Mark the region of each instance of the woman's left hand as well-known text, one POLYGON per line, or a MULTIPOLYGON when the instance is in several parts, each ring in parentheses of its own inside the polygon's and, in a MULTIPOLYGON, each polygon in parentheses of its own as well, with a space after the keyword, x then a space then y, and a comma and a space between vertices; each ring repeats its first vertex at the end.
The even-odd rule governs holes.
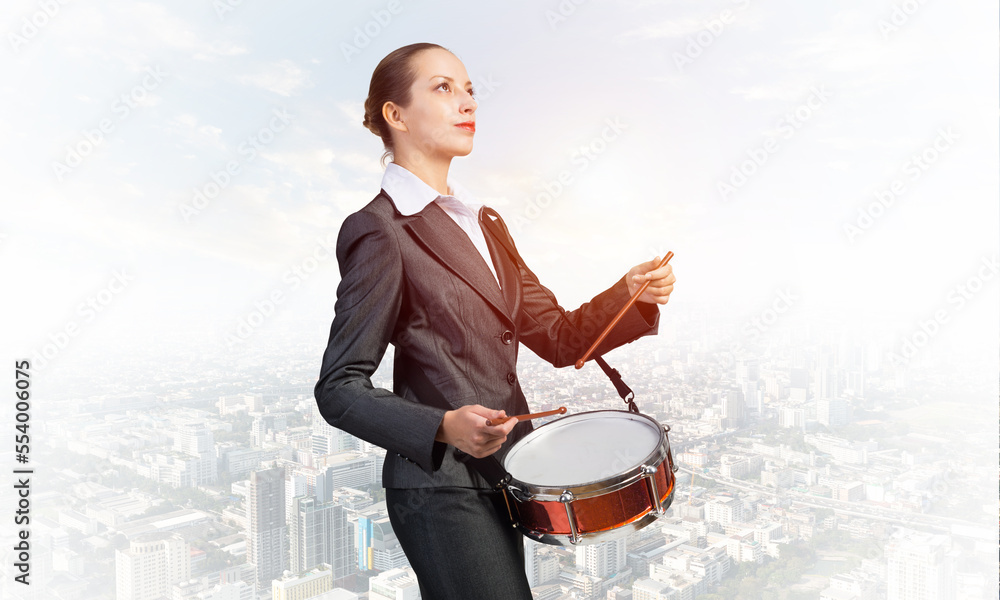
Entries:
POLYGON ((669 263, 661 268, 656 268, 662 258, 658 256, 652 260, 642 263, 631 268, 626 276, 626 281, 630 296, 634 296, 637 291, 646 281, 650 281, 649 285, 637 301, 651 303, 666 304, 672 291, 676 278, 669 263))

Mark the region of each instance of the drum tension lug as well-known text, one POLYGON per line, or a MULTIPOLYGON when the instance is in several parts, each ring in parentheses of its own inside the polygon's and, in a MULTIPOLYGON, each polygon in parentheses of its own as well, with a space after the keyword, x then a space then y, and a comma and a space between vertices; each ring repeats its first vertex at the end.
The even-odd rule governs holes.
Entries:
POLYGON ((665 510, 662 506, 658 483, 656 479, 657 467, 654 465, 641 465, 640 472, 647 482, 647 491, 650 497, 652 510, 656 512, 656 514, 661 515, 665 514, 665 510))
POLYGON ((581 537, 578 532, 575 520, 575 512, 571 504, 575 498, 574 494, 568 490, 564 490, 559 499, 561 503, 563 503, 566 511, 571 533, 570 539, 570 543, 575 545, 580 541, 581 537))

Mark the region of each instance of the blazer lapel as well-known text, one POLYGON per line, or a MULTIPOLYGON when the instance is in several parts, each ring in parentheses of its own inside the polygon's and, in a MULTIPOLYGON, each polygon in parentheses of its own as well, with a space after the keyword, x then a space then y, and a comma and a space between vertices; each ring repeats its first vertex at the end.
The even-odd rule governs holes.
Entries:
POLYGON ((516 315, 518 314, 521 295, 519 290, 521 283, 520 271, 513 258, 509 256, 506 250, 496 239, 492 232, 483 224, 483 219, 491 219, 480 210, 479 218, 480 226, 483 230, 485 238, 501 283, 503 296, 507 306, 511 319, 516 322, 516 315))
POLYGON ((502 315, 513 322, 504 298, 496 281, 476 248, 466 234, 437 204, 433 202, 402 225, 416 238, 446 267, 470 286, 502 315))

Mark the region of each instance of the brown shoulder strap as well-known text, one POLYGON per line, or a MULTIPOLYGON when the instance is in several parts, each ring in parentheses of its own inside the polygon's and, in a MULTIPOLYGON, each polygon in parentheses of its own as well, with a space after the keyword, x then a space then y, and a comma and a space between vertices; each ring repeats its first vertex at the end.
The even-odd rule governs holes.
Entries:
MULTIPOLYGON (((512 260, 527 272, 537 281, 537 277, 526 265, 514 246, 513 241, 505 224, 499 214, 493 209, 484 205, 480 210, 480 220, 486 228, 511 256, 512 260)), ((627 405, 630 412, 639 413, 638 408, 634 401, 634 393, 623 380, 619 372, 613 368, 599 355, 594 355, 593 359, 610 379, 619 395, 627 405)), ((575 325, 565 317, 565 313, 560 312, 568 324, 575 330, 575 325)), ((558 305, 555 298, 551 297, 554 304, 558 305)), ((590 339, 581 333, 582 339, 590 339)))

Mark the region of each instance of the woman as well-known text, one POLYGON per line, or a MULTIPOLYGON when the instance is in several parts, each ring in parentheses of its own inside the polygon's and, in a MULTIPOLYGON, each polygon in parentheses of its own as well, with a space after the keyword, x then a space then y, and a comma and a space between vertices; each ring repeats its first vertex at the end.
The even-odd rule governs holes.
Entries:
POLYGON ((486 426, 487 420, 530 412, 516 377, 517 348, 521 342, 557 367, 574 363, 635 290, 647 280, 652 283, 598 349, 598 354, 657 330, 660 303, 667 303, 675 280, 670 265, 656 269, 657 259, 634 267, 614 285, 575 311, 565 312, 528 269, 520 268, 492 234, 484 231, 468 193, 447 179, 451 159, 472 152, 476 105, 467 71, 457 57, 436 44, 413 44, 390 53, 374 69, 363 124, 382 139, 391 162, 386 168, 381 191, 370 204, 345 219, 338 238, 337 255, 342 276, 329 340, 315 392, 321 414, 332 425, 388 450, 382 477, 392 526, 418 578, 423 600, 531 598, 524 572, 522 538, 510 525, 503 499, 467 461, 471 457, 501 456, 532 427, 513 418, 502 425, 486 426), (394 345, 393 391, 373 387, 370 379, 390 342, 394 345))

